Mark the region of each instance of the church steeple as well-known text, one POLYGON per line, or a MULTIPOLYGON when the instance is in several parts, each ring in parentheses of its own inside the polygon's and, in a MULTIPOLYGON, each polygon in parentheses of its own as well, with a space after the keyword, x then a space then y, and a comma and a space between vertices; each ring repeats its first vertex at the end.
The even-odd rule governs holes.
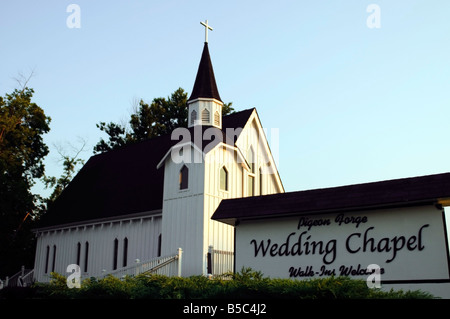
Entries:
POLYGON ((213 98, 219 101, 221 101, 219 93, 217 87, 216 83, 213 69, 211 61, 207 42, 205 42, 197 74, 192 92, 189 101, 194 100, 198 98, 213 98))
POLYGON ((217 87, 208 47, 207 36, 207 31, 212 29, 208 24, 207 19, 204 24, 202 21, 201 24, 205 26, 205 42, 197 74, 192 92, 188 102, 189 109, 188 128, 197 125, 214 126, 220 128, 222 127, 222 109, 223 103, 221 100, 217 87))

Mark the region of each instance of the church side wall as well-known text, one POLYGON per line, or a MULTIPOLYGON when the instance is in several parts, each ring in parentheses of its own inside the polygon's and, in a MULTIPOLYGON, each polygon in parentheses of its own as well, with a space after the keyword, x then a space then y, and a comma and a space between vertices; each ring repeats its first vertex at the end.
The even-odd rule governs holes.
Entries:
POLYGON ((114 263, 114 242, 117 238, 117 268, 123 268, 125 259, 127 266, 135 265, 137 258, 142 262, 158 256, 158 238, 161 233, 161 214, 150 217, 145 217, 119 220, 94 224, 89 224, 46 231, 38 231, 37 250, 35 262, 35 279, 39 282, 47 282, 51 279, 49 273, 54 272, 67 276, 66 270, 68 265, 77 263, 78 258, 83 278, 92 276, 97 277, 112 271, 114 263), (125 237, 128 241, 127 249, 125 249, 125 237), (86 249, 87 251, 87 269, 86 266, 86 249), (54 252, 56 246, 56 255, 54 252), (53 258, 55 261, 53 267, 53 258))

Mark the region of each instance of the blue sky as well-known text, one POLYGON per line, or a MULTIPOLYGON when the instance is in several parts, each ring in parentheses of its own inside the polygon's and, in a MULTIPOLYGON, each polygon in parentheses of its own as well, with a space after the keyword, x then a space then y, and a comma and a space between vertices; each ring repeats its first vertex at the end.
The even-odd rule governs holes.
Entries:
POLYGON ((220 94, 224 102, 232 102, 236 110, 256 107, 264 127, 279 129, 278 146, 271 142, 273 151, 277 152, 280 176, 287 191, 326 187, 446 172, 450 171, 450 27, 450 1, 381 0, 301 1, 78 1, 16 1, 1 1, 0 10, 1 61, 0 66, 0 95, 10 94, 17 85, 14 79, 20 73, 36 72, 28 84, 35 90, 34 100, 52 118, 51 131, 44 139, 52 150, 46 160, 47 174, 59 176, 62 168, 54 145, 77 144, 79 136, 87 141, 86 151, 80 155, 87 160, 92 154, 92 147, 104 136, 95 125, 101 121, 127 121, 134 100, 139 99, 149 102, 156 97, 167 97, 179 87, 191 92, 203 46, 204 29, 199 22, 207 19, 214 30, 209 35, 209 47, 220 94), (71 2, 80 6, 80 28, 68 28, 66 22, 70 14, 65 10, 71 2), (372 13, 365 11, 370 4, 376 4, 380 9, 381 28, 368 28, 367 19, 372 13))

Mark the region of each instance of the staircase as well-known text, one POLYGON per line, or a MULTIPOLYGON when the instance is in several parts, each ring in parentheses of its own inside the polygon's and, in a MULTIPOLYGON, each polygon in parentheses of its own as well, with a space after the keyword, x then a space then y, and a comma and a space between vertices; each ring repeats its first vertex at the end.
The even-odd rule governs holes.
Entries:
POLYGON ((30 286, 33 282, 33 279, 34 269, 27 269, 23 266, 22 266, 20 271, 10 277, 7 276, 5 280, 0 280, 0 289, 2 289, 8 287, 26 287, 30 286))
POLYGON ((140 274, 147 274, 154 273, 169 276, 181 276, 182 262, 182 249, 178 247, 177 253, 175 254, 162 257, 159 257, 143 262, 136 260, 136 265, 132 266, 125 267, 114 271, 102 274, 104 278, 109 275, 111 275, 115 277, 122 278, 126 276, 136 276, 140 274))
MULTIPOLYGON (((102 278, 111 275, 120 278, 127 276, 136 276, 140 274, 149 274, 154 273, 169 276, 177 276, 181 277, 182 261, 182 249, 179 248, 176 254, 160 257, 159 257, 143 262, 136 260, 136 265, 126 267, 102 274, 102 278)), ((34 269, 26 269, 23 265, 21 270, 17 273, 10 277, 6 277, 4 281, 0 279, 0 289, 8 287, 29 287, 34 281, 33 279, 34 269)))

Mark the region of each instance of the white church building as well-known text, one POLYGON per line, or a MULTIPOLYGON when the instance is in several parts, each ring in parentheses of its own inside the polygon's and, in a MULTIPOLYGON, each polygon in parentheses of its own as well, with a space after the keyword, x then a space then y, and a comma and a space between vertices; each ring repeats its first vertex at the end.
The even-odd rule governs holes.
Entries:
POLYGON ((82 277, 99 277, 109 273, 118 274, 123 269, 132 269, 152 261, 162 265, 164 256, 182 257, 181 276, 211 274, 211 249, 230 257, 220 271, 233 271, 234 227, 211 219, 222 199, 226 199, 280 193, 285 192, 256 109, 248 109, 222 117, 222 102, 217 88, 206 37, 198 71, 188 105, 188 128, 178 128, 171 134, 150 139, 91 157, 43 217, 39 228, 35 229, 37 240, 34 274, 35 280, 41 282, 49 281, 51 272, 67 275, 67 266, 73 264, 79 265, 82 277))

